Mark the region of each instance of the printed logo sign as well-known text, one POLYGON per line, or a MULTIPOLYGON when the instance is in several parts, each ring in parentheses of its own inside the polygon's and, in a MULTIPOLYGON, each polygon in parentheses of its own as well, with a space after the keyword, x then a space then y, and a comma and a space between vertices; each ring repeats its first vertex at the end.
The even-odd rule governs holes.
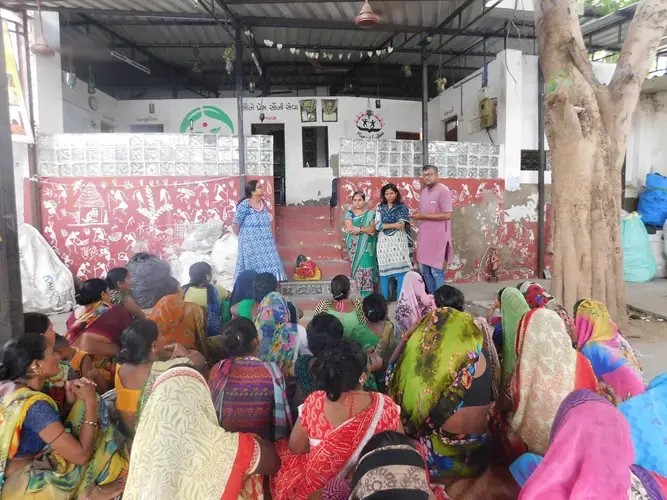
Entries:
POLYGON ((234 133, 234 125, 230 117, 218 107, 207 105, 200 106, 190 111, 184 118, 180 126, 180 133, 219 134, 234 133))
POLYGON ((358 130, 357 135, 358 137, 363 138, 377 139, 381 138, 384 134, 382 130, 385 124, 383 119, 375 112, 370 109, 361 113, 355 118, 354 122, 358 130))

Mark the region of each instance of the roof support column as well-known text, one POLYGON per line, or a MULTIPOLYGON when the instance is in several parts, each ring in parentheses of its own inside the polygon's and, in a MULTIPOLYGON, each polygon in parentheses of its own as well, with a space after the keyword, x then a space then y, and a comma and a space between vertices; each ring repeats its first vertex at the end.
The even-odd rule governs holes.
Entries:
POLYGON ((245 145, 244 132, 243 109, 243 30, 240 24, 237 23, 235 32, 236 36, 236 42, 235 46, 236 58, 235 78, 236 80, 236 92, 238 119, 237 132, 239 144, 239 180, 240 184, 239 189, 240 193, 245 189, 246 179, 245 145))
POLYGON ((422 156, 424 165, 428 164, 428 110, 429 94, 428 67, 426 62, 427 56, 427 42, 425 38, 422 41, 421 61, 422 67, 422 156))

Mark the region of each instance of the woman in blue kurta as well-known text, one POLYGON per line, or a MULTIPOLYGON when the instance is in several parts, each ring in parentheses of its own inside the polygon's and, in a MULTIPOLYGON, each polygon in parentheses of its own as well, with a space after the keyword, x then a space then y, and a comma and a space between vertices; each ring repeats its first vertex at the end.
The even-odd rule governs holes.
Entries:
POLYGON ((238 204, 234 221, 234 230, 238 237, 238 255, 235 278, 239 276, 243 271, 252 270, 258 273, 273 273, 279 281, 286 281, 287 277, 278 253, 271 226, 272 217, 269 212, 267 203, 263 199, 263 190, 257 179, 247 182, 245 189, 245 199, 238 204))

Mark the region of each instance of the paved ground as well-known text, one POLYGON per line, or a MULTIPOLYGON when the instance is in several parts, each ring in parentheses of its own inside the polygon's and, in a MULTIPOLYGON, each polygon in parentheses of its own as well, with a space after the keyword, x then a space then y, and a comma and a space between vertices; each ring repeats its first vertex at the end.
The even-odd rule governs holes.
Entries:
MULTIPOLYGON (((665 371, 667 356, 667 321, 661 322, 653 318, 631 320, 626 335, 630 340, 633 346, 640 354, 640 360, 648 381, 665 371)), ((643 284, 628 284, 627 288, 628 304, 633 307, 647 312, 657 316, 667 316, 667 280, 662 279, 643 284)), ((465 295, 471 312, 481 313, 484 305, 492 303, 497 293, 502 287, 515 286, 520 282, 502 282, 500 283, 481 283, 463 284, 459 286, 465 295)), ((66 330, 65 322, 70 314, 65 314, 51 317, 57 332, 62 333, 66 330)), ((306 311, 301 323, 306 324, 312 315, 311 311, 306 311)), ((550 281, 540 281, 548 290, 550 281)), ((394 313, 395 303, 390 308, 390 314, 394 313)))

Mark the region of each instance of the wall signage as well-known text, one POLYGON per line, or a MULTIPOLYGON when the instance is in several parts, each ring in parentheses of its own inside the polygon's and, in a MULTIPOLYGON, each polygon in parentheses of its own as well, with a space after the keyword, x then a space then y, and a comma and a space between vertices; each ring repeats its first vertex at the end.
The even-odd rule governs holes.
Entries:
POLYGON ((218 107, 207 105, 196 107, 186 114, 181 123, 180 128, 180 133, 226 134, 229 133, 234 134, 234 125, 230 117, 218 107))
POLYGON ((361 113, 355 118, 354 123, 358 130, 356 135, 361 138, 378 139, 385 135, 383 129, 385 124, 384 121, 377 113, 370 109, 361 113))

